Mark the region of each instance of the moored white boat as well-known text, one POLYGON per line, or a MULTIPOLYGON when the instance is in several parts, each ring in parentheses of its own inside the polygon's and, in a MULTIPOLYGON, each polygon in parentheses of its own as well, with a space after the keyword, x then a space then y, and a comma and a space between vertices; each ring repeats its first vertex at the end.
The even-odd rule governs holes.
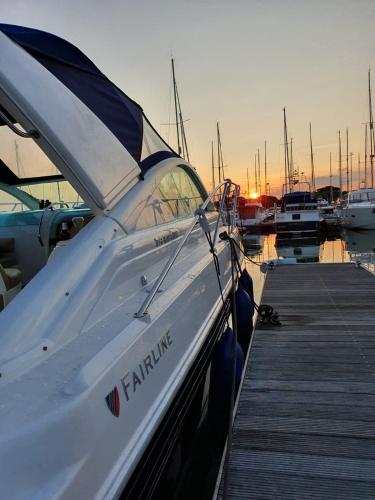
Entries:
POLYGON ((320 230, 321 218, 315 198, 307 191, 299 191, 287 193, 282 197, 281 206, 281 211, 275 214, 276 234, 287 233, 295 234, 304 233, 314 233, 320 230))
POLYGON ((267 216, 267 212, 261 203, 255 200, 252 200, 240 198, 238 203, 239 225, 242 229, 246 230, 254 228, 261 225, 267 216))
POLYGON ((344 227, 355 229, 375 229, 375 189, 363 188, 349 193, 346 204, 341 210, 343 223, 344 227))
MULTIPOLYGON (((185 430, 184 417, 194 403, 199 410, 187 425, 198 428, 207 406, 207 390, 210 386, 209 355, 225 327, 226 310, 232 285, 230 245, 217 237, 223 225, 194 169, 169 148, 148 122, 140 107, 113 85, 77 48, 52 35, 28 28, 0 25, 0 130, 23 136, 29 155, 22 172, 4 164, 0 166, 0 181, 25 208, 22 212, 0 212, 0 244, 11 260, 1 266, 3 310, 0 315, 0 462, 1 497, 22 499, 77 498, 82 499, 117 498, 126 490, 126 498, 143 498, 155 490, 172 454, 184 453, 188 444, 179 434, 185 430), (77 209, 64 205, 57 187, 55 200, 42 195, 54 183, 69 183, 69 192, 77 196, 77 209), (211 249, 202 228, 212 236, 211 249), (216 263, 210 250, 215 248, 216 263)), ((222 187, 224 200, 232 183, 226 182, 222 187)), ((173 468, 177 476, 180 471, 177 458, 173 468)))

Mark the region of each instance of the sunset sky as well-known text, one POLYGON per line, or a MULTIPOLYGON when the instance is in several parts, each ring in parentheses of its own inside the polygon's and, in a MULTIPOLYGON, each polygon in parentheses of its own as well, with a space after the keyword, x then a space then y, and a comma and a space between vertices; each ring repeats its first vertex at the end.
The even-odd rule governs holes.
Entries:
POLYGON ((309 133, 308 124, 312 123, 317 183, 320 187, 329 181, 329 151, 333 153, 333 172, 337 174, 338 156, 338 128, 342 131, 345 154, 345 128, 349 127, 349 151, 354 153, 353 164, 357 172, 357 154, 364 156, 364 122, 368 121, 367 69, 372 66, 375 91, 375 0, 262 0, 104 0, 37 0, 0 0, 0 22, 24 25, 52 32, 70 41, 86 53, 106 75, 142 106, 146 114, 159 132, 175 148, 174 128, 165 124, 172 121, 170 56, 176 59, 176 73, 192 162, 207 185, 211 187, 211 140, 215 139, 216 121, 220 122, 226 175, 246 187, 246 168, 250 170, 250 185, 253 190, 254 155, 260 147, 262 166, 264 141, 268 143, 268 167, 272 193, 279 195, 283 174, 283 145, 282 108, 286 106, 289 137, 293 137, 295 161, 301 170, 310 175, 309 133))

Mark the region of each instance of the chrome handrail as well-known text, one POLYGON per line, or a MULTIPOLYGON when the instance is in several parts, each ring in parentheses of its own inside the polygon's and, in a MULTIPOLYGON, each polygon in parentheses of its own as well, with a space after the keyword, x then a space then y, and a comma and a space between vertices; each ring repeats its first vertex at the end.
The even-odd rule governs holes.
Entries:
POLYGON ((228 191, 231 185, 235 186, 235 191, 232 210, 233 212, 233 221, 236 221, 237 200, 239 193, 239 186, 231 181, 230 179, 226 179, 215 188, 208 196, 201 206, 196 211, 194 218, 177 247, 175 251, 170 258, 139 309, 134 315, 135 318, 142 318, 148 314, 148 309, 164 280, 172 267, 182 248, 198 222, 202 217, 202 215, 211 201, 218 192, 224 187, 224 191, 221 195, 218 217, 215 228, 214 237, 212 241, 212 247, 214 252, 216 241, 221 216, 228 191))
POLYGON ((27 132, 25 132, 17 128, 7 116, 0 110, 0 117, 9 128, 16 134, 23 138, 39 138, 39 134, 38 131, 33 129, 27 132))

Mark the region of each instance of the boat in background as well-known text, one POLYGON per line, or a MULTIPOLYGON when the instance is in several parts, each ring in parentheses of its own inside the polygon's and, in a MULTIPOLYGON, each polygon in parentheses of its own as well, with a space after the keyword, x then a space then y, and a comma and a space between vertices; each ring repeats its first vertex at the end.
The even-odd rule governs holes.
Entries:
MULTIPOLYGON (((275 213, 275 223, 277 235, 282 235, 312 233, 320 231, 322 219, 319 212, 317 200, 311 192, 311 188, 308 182, 301 182, 298 173, 294 168, 292 150, 289 152, 288 134, 287 130, 286 111, 284 107, 283 111, 284 123, 284 168, 285 182, 282 188, 282 194, 280 211, 275 213), (308 185, 308 191, 301 191, 301 185, 308 185)), ((310 133, 311 161, 311 173, 313 191, 315 187, 315 180, 313 154, 311 134, 311 122, 309 127, 310 133)))
POLYGON ((317 233, 321 228, 321 224, 322 220, 315 197, 308 191, 297 191, 295 192, 286 193, 282 198, 280 212, 276 213, 275 218, 276 231, 277 235, 284 234, 317 233))
POLYGON ((349 192, 346 203, 341 210, 342 215, 343 227, 350 229, 366 229, 370 230, 375 229, 375 189, 371 188, 363 188, 349 192))
POLYGON ((318 204, 320 214, 324 221, 328 226, 336 226, 340 224, 341 220, 341 218, 338 213, 336 205, 332 204, 328 204, 328 202, 324 203, 319 203, 319 206, 318 204))
POLYGON ((260 227, 267 217, 267 211, 259 201, 239 197, 238 202, 238 225, 242 230, 247 231, 256 228, 260 227))

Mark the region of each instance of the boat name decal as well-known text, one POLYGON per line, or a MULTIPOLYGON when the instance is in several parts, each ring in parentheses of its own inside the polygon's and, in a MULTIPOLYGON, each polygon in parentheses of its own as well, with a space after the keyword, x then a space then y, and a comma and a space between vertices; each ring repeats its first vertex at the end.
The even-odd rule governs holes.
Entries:
POLYGON ((171 233, 164 235, 158 238, 154 238, 155 243, 156 247, 158 247, 175 239, 179 237, 179 232, 177 231, 172 231, 171 233))
POLYGON ((172 344, 172 339, 169 331, 167 331, 156 344, 142 360, 132 371, 128 371, 121 379, 121 382, 126 400, 129 401, 131 397, 137 390, 151 373, 165 353, 172 344))

